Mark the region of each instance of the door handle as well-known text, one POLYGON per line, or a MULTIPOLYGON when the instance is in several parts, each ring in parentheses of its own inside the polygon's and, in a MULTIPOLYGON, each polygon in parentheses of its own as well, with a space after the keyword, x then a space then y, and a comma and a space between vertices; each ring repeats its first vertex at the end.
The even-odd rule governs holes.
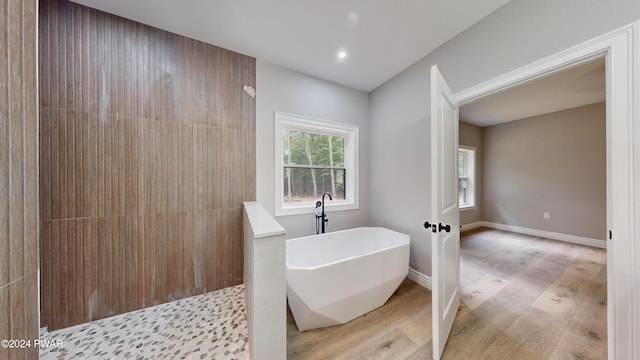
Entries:
MULTIPOLYGON (((444 231, 448 233, 451 231, 451 226, 449 225, 443 226, 442 223, 439 223, 438 230, 440 232, 442 232, 442 230, 446 230, 444 231)), ((434 231, 435 229, 435 223, 434 225, 434 231)))
POLYGON ((430 224, 428 221, 423 224, 426 229, 431 229, 433 233, 435 233, 437 232, 436 225, 434 224, 430 224))

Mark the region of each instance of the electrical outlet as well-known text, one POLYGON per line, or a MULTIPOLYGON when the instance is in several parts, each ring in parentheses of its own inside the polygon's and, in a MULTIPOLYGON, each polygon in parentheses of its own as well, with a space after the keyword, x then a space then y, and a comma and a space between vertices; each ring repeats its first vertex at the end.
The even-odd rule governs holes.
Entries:
POLYGON ((543 214, 543 218, 546 219, 550 219, 550 213, 548 212, 544 212, 543 214))

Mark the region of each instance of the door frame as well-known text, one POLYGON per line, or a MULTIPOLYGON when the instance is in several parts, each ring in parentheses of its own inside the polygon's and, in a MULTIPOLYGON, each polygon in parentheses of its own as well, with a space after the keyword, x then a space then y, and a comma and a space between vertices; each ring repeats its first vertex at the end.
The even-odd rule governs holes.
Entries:
POLYGON ((640 240, 640 222, 633 221, 640 218, 640 190, 633 186, 640 183, 640 66, 640 21, 590 40, 578 45, 461 91, 455 94, 460 107, 481 98, 599 58, 606 58, 606 68, 607 198, 607 226, 614 236, 607 243, 607 300, 608 359, 623 359, 640 358, 640 260, 640 244, 634 244, 640 240))

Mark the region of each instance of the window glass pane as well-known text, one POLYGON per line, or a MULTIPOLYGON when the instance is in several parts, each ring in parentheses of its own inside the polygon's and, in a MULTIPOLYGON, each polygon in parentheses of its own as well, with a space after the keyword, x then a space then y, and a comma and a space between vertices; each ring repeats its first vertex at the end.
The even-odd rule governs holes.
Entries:
POLYGON ((333 159, 333 166, 344 166, 344 152, 345 152, 344 148, 345 138, 338 136, 329 136, 330 146, 331 151, 333 159))
POLYGON ((466 176, 465 171, 465 153, 461 151, 459 151, 458 156, 458 170, 459 174, 458 177, 464 177, 466 176))
POLYGON ((331 192, 333 200, 345 200, 345 185, 346 169, 331 169, 289 168, 285 165, 283 177, 284 182, 283 199, 284 203, 314 202, 320 198, 324 192, 331 192))
POLYGON ((320 166, 344 166, 344 137, 285 129, 283 132, 283 163, 285 166, 289 164, 320 166))
POLYGON ((468 182, 466 178, 459 178, 459 205, 463 206, 464 205, 468 205, 468 182))
POLYGON ((460 148, 458 152, 458 158, 459 204, 460 207, 470 207, 474 206, 474 178, 475 168, 474 170, 475 162, 475 149, 460 148))

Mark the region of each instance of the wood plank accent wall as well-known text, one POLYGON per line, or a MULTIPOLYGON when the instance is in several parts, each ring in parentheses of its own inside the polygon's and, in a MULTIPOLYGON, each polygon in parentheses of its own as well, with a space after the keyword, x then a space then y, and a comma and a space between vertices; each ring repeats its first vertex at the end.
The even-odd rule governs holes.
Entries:
POLYGON ((255 59, 236 53, 62 0, 40 2, 40 129, 41 303, 42 325, 53 330, 243 283, 242 202, 255 199, 255 101, 242 90, 243 85, 255 86, 255 59))
MULTIPOLYGON (((38 303, 38 192, 37 87, 36 42, 37 30, 37 0, 0 0, 0 234, 0 339, 30 339, 32 344, 39 336, 38 303)), ((10 349, 0 346, 0 359, 35 359, 39 356, 36 348, 10 349)))

